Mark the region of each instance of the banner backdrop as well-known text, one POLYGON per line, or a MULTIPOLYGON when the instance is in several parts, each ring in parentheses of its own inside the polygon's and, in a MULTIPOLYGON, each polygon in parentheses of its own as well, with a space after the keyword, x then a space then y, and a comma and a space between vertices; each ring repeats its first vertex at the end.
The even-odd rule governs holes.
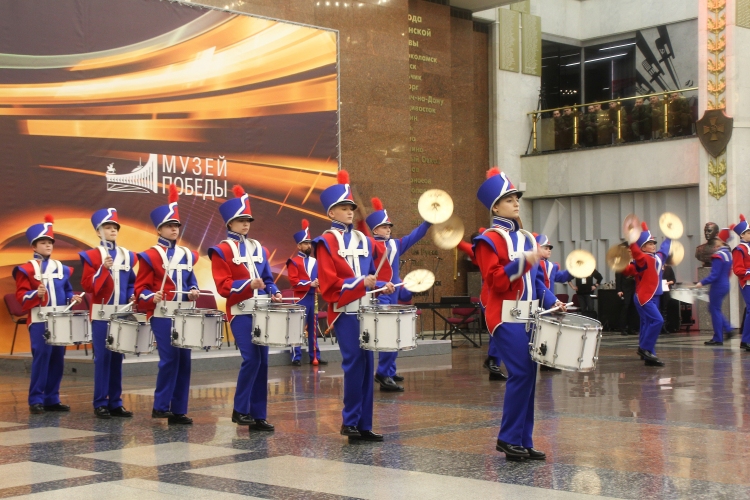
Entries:
MULTIPOLYGON (((205 256, 207 248, 222 240, 226 232, 217 208, 239 183, 249 192, 254 222, 250 233, 269 249, 273 272, 280 278, 287 258, 297 251, 290 234, 300 229, 301 218, 308 218, 316 235, 327 226, 317 198, 320 191, 334 182, 339 165, 338 93, 338 32, 263 18, 154 0, 0 0, 0 265, 0 292, 13 293, 12 267, 32 257, 23 231, 48 213, 55 215, 56 257, 77 269, 72 286, 80 290, 79 251, 99 243, 88 218, 96 208, 117 207, 123 226, 119 243, 137 253, 156 243, 148 212, 166 202, 168 184, 175 184, 181 193, 180 212, 184 224, 181 243, 205 256)), ((214 289, 208 259, 201 259, 197 268, 200 288, 214 289)))

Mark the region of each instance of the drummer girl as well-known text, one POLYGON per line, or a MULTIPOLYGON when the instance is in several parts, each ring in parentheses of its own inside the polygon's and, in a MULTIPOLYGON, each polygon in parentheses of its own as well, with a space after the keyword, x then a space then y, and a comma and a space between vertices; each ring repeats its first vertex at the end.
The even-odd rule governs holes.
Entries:
POLYGON ((750 281, 750 227, 745 219, 744 215, 740 215, 740 222, 732 228, 739 237, 741 241, 732 252, 733 262, 733 272, 738 278, 740 289, 746 305, 746 309, 741 339, 740 348, 750 352, 750 286, 747 285, 750 281))
POLYGON ((508 373, 501 425, 496 447, 498 451, 505 453, 507 460, 519 461, 524 459, 545 460, 545 453, 533 448, 534 400, 536 377, 536 365, 528 353, 529 335, 526 330, 526 323, 503 321, 503 310, 514 306, 518 297, 521 310, 528 310, 530 301, 543 300, 543 307, 563 306, 546 288, 538 266, 541 255, 533 235, 521 229, 518 221, 521 195, 504 173, 493 167, 488 173, 488 177, 478 190, 477 197, 490 211, 492 218, 492 227, 474 239, 474 251, 487 292, 485 315, 492 342, 496 343, 507 368, 508 373))
POLYGON ((729 279, 732 272, 732 256, 727 242, 730 236, 730 229, 724 228, 718 234, 717 247, 712 256, 711 272, 708 277, 697 283, 695 287, 702 287, 706 285, 711 285, 709 293, 709 311, 711 315, 714 335, 711 340, 704 342, 705 345, 723 345, 724 334, 732 334, 732 326, 728 319, 722 313, 722 303, 729 291, 730 286, 729 279))
POLYGON ((12 275, 16 282, 16 296, 24 311, 29 311, 28 320, 32 355, 31 378, 28 398, 30 413, 39 414, 48 411, 69 411, 70 407, 60 402, 59 391, 64 365, 65 346, 55 346, 46 344, 45 336, 46 324, 43 316, 45 307, 64 306, 70 301, 80 303, 83 298, 74 295, 69 279, 74 270, 51 258, 54 246, 53 219, 51 215, 45 215, 44 223, 32 225, 26 232, 26 236, 34 251, 33 259, 14 268, 12 275))
POLYGON ((169 204, 161 206, 152 211, 150 216, 159 236, 157 244, 138 255, 139 266, 135 287, 139 307, 147 312, 156 342, 160 360, 158 368, 152 418, 167 418, 169 424, 192 424, 192 419, 187 416, 191 368, 191 350, 172 346, 171 339, 172 319, 162 309, 161 302, 170 303, 182 301, 195 301, 199 296, 199 290, 193 267, 198 258, 197 253, 177 244, 181 224, 178 211, 178 193, 175 185, 169 184, 169 204))
POLYGON ((83 290, 92 296, 91 312, 92 334, 95 370, 93 403, 95 416, 102 419, 113 417, 132 417, 133 413, 123 407, 121 396, 122 390, 122 368, 123 354, 107 350, 106 343, 110 316, 134 299, 135 274, 134 269, 137 259, 134 253, 116 244, 120 227, 116 209, 109 208, 96 211, 91 218, 92 224, 102 243, 97 247, 80 253, 83 269, 81 283, 83 290))
POLYGON ((219 209, 226 226, 228 238, 207 251, 212 263, 212 272, 218 293, 227 299, 227 314, 235 340, 243 359, 238 378, 231 421, 258 431, 274 431, 274 426, 267 422, 267 384, 269 347, 252 343, 253 326, 251 313, 254 307, 237 307, 240 303, 254 297, 270 295, 273 302, 281 302, 282 296, 275 284, 269 264, 267 250, 257 241, 247 237, 253 219, 248 196, 240 186, 235 186, 233 190, 235 197, 223 203, 219 209))

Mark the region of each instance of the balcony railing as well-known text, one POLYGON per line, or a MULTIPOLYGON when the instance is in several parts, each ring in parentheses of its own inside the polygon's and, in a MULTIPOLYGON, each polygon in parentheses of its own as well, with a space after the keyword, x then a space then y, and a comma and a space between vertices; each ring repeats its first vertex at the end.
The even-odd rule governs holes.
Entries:
POLYGON ((694 135, 697 118, 697 86, 676 91, 665 92, 611 100, 580 105, 534 111, 527 113, 532 119, 532 135, 527 154, 537 154, 545 152, 571 150, 646 141, 662 140, 667 138, 694 135))

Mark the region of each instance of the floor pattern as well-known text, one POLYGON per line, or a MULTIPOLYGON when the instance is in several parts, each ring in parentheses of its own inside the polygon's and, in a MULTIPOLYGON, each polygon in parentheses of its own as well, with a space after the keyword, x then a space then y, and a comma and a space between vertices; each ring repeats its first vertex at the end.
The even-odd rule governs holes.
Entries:
POLYGON ((704 347, 705 336, 694 334, 664 335, 656 348, 668 366, 648 369, 635 355, 636 337, 604 336, 598 369, 593 373, 540 372, 537 383, 535 446, 549 453, 547 462, 508 463, 494 447, 502 411, 504 382, 490 381, 481 366, 486 350, 460 346, 451 355, 401 359, 398 368, 405 377, 406 393, 375 393, 375 430, 386 434, 384 443, 349 443, 337 433, 341 422, 342 373, 339 365, 270 368, 269 373, 269 420, 276 425, 276 433, 251 432, 230 422, 237 372, 199 372, 192 376, 190 411, 194 426, 168 426, 165 421, 150 419, 154 377, 127 377, 125 383, 124 406, 137 412, 133 419, 96 420, 91 409, 92 378, 65 377, 61 395, 73 412, 29 415, 26 400, 27 374, 0 375, 0 498, 21 497, 34 499, 89 498, 187 499, 318 498, 326 499, 523 498, 750 499, 750 353, 740 351, 737 338, 718 348, 704 347))

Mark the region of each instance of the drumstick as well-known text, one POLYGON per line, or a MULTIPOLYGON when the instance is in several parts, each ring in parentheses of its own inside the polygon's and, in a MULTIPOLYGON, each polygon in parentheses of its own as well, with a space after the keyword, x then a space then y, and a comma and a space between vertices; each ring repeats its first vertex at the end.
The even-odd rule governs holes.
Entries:
MULTIPOLYGON (((165 266, 163 280, 159 292, 163 293, 166 281, 169 271, 169 264, 168 262, 165 266)), ((163 296, 162 294, 162 300, 165 300, 163 296)))
MULTIPOLYGON (((71 301, 71 303, 61 312, 66 312, 70 310, 75 304, 76 303, 75 301, 71 301)), ((74 297, 83 298, 84 294, 83 292, 82 294, 75 296, 74 294, 74 297)))
MULTIPOLYGON (((383 291, 387 289, 387 287, 383 287, 378 289, 375 289, 365 293, 370 294, 379 292, 383 291)), ((400 283, 393 285, 394 288, 398 287, 403 286, 406 284, 404 283, 400 283)))
POLYGON ((388 249, 387 244, 386 242, 384 247, 385 249, 383 256, 382 256, 376 271, 374 274, 377 280, 377 278, 382 267, 383 266, 388 254, 388 249))
MULTIPOLYGON (((173 291, 172 293, 176 295, 185 295, 190 293, 192 291, 173 291)), ((199 292, 198 295, 203 296, 212 296, 215 294, 212 292, 199 292)))
MULTIPOLYGON (((560 309, 563 306, 556 306, 554 307, 543 311, 539 313, 540 316, 543 315, 553 312, 560 309)), ((569 302, 571 303, 563 304, 567 307, 572 306, 573 304, 573 302, 569 302)))
POLYGON ((132 306, 135 302, 135 300, 133 300, 126 304, 121 308, 117 310, 117 314, 118 313, 124 312, 127 308, 132 306))

